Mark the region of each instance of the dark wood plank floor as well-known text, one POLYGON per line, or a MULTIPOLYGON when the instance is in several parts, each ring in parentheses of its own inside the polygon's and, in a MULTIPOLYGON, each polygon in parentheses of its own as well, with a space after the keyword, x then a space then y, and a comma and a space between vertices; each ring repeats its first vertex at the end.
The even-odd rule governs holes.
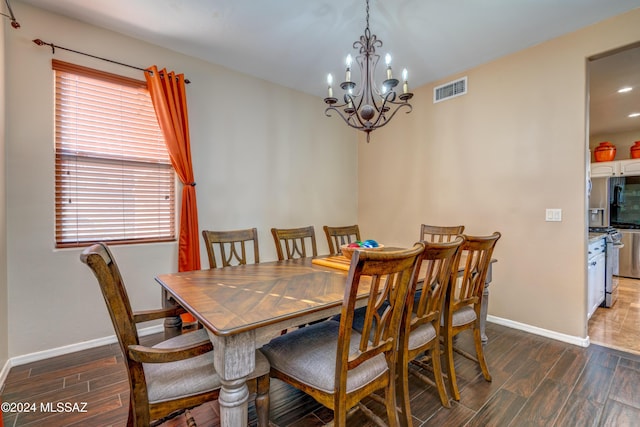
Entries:
MULTIPOLYGON (((476 365, 461 357, 456 363, 461 391, 461 400, 449 409, 441 407, 435 390, 412 377, 410 381, 414 426, 623 426, 638 425, 640 418, 640 356, 595 345, 583 348, 489 323, 486 330, 490 340, 486 347, 486 354, 493 379, 490 383, 485 381, 476 365)), ((118 346, 114 344, 12 368, 1 395, 3 402, 87 402, 87 413, 4 413, 4 426, 123 426, 126 421, 128 390, 122 358, 118 346)), ((333 414, 305 395, 273 379, 271 390, 271 420, 275 425, 301 427, 322 425, 332 419, 333 414)), ((191 410, 198 426, 217 426, 219 421, 217 403, 213 402, 191 410)), ((373 425, 357 411, 349 420, 349 425, 360 426, 373 425)), ((472 350, 470 335, 463 332, 457 344, 467 349, 472 350)), ((165 426, 186 426, 186 419, 182 416, 166 422, 165 426)), ((381 415, 384 409, 370 399, 366 404, 381 415)), ((162 339, 161 334, 144 338, 146 345, 162 339)), ((250 405, 251 424, 255 424, 253 410, 250 405)))

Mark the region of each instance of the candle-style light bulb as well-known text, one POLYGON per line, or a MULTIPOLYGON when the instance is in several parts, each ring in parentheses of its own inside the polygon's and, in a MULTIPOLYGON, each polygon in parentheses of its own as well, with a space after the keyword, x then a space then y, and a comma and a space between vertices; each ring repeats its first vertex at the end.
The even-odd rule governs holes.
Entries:
POLYGON ((352 81, 351 80, 351 69, 352 58, 350 54, 348 54, 346 58, 346 77, 345 81, 348 82, 352 81))
POLYGON ((392 72, 390 64, 391 64, 391 57, 389 53, 388 52, 385 56, 385 62, 387 66, 387 79, 392 79, 392 72))
POLYGON ((333 97, 332 88, 333 78, 331 74, 328 74, 327 78, 328 90, 328 97, 331 98, 333 97))
POLYGON ((408 93, 408 73, 406 68, 404 68, 402 72, 403 86, 403 93, 408 93))

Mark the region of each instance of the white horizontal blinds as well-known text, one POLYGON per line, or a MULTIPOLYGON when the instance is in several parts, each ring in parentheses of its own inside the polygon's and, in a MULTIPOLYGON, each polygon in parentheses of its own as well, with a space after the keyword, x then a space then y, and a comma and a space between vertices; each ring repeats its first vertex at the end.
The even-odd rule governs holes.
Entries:
POLYGON ((120 242, 163 241, 175 239, 175 188, 174 173, 145 82, 130 79, 53 60, 56 79, 55 115, 56 125, 56 241, 57 247, 80 246, 94 241, 120 242))

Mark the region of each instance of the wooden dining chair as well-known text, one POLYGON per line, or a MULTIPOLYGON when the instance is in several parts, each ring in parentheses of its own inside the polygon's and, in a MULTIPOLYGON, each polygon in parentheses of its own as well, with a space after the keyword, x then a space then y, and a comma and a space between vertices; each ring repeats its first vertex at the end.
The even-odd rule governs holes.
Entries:
POLYGON ((465 227, 464 225, 454 226, 436 226, 424 224, 421 223, 420 240, 431 242, 448 242, 454 240, 457 235, 461 235, 464 231, 465 227))
POLYGON ((327 239, 330 255, 338 255, 341 253, 340 248, 342 245, 361 240, 359 228, 357 224, 356 225, 348 226, 331 227, 325 225, 323 228, 327 239))
POLYGON ((226 267, 236 265, 243 265, 247 264, 247 251, 246 247, 249 243, 253 248, 253 263, 259 263, 259 255, 258 236, 256 228, 222 231, 215 231, 203 230, 202 233, 206 246, 210 268, 217 268, 216 253, 219 252, 218 256, 222 263, 221 267, 226 267))
POLYGON ((405 325, 401 329, 401 337, 400 342, 402 350, 399 355, 398 368, 402 386, 400 393, 400 406, 402 410, 401 425, 410 425, 410 401, 408 376, 409 371, 422 381, 436 388, 442 405, 450 408, 449 398, 444 385, 441 364, 440 327, 444 300, 452 278, 456 272, 453 267, 457 264, 460 247, 465 239, 459 235, 454 241, 441 243, 425 242, 425 249, 420 259, 418 270, 421 273, 414 278, 417 286, 412 286, 407 296, 407 310, 404 321, 405 325), (424 371, 413 369, 409 370, 410 363, 433 373, 433 379, 425 375, 424 371), (417 287, 421 288, 420 298, 414 299, 415 292, 417 287))
POLYGON ((316 244, 315 231, 313 226, 306 227, 287 229, 272 228, 271 230, 276 248, 277 252, 278 260, 302 258, 309 256, 317 256, 317 248, 316 244), (311 254, 308 255, 307 248, 307 241, 311 247, 311 254))
POLYGON ((416 243, 413 248, 399 251, 356 251, 352 258, 346 284, 340 322, 332 321, 323 322, 290 332, 273 340, 261 348, 271 364, 271 375, 298 388, 334 412, 334 425, 340 427, 347 426, 347 413, 354 408, 359 408, 379 425, 384 425, 383 420, 360 402, 367 395, 385 404, 389 426, 398 426, 395 385, 398 342, 407 292, 412 283, 412 274, 424 247, 424 243, 416 243), (363 332, 359 333, 352 328, 353 316, 357 295, 363 286, 370 286, 366 316, 363 332), (378 310, 385 300, 389 304, 380 315, 378 310), (384 390, 383 399, 373 392, 384 390))
POLYGON ((481 309, 484 287, 492 256, 496 244, 501 235, 498 231, 489 236, 472 236, 464 235, 465 239, 460 248, 460 265, 453 267, 457 270, 463 266, 462 275, 458 273, 456 279, 451 282, 444 305, 444 313, 442 326, 443 332, 448 383, 453 398, 459 402, 460 398, 453 357, 454 351, 479 364, 481 370, 485 380, 492 381, 484 355, 480 324, 481 320, 481 309), (472 330, 476 356, 454 346, 454 336, 466 330, 472 330))
MULTIPOLYGON (((122 278, 114 258, 106 244, 100 243, 86 248, 80 256, 82 262, 89 266, 97 278, 122 351, 130 388, 127 426, 142 426, 157 425, 189 409, 218 398, 221 385, 220 378, 213 365, 214 356, 213 347, 205 330, 201 329, 172 338, 151 347, 140 346, 136 323, 180 315, 185 310, 179 307, 169 309, 149 310, 136 313, 132 311, 122 278)), ((269 426, 269 363, 260 351, 256 351, 256 366, 247 383, 251 391, 256 393, 255 400, 259 426, 269 426)))

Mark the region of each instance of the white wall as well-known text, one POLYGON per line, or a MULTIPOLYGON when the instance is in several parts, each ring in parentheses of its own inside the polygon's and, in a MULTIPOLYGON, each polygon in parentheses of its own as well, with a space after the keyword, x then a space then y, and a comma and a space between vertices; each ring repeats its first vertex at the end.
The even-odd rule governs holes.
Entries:
MULTIPOLYGON (((54 249, 54 147, 52 54, 50 48, 36 46, 31 40, 37 38, 62 46, 142 67, 154 64, 184 73, 192 82, 188 87, 188 102, 200 228, 219 229, 258 227, 262 261, 275 260, 275 250, 269 231, 271 227, 315 226, 317 234, 323 225, 351 224, 357 222, 357 142, 354 133, 340 122, 323 116, 323 100, 250 77, 174 52, 39 10, 17 2, 13 8, 23 28, 6 34, 8 127, 7 140, 7 241, 9 318, 8 353, 12 357, 111 335, 113 331, 95 280, 88 269, 79 262, 79 249, 58 250, 54 249)), ((160 287, 152 280, 156 274, 177 271, 177 248, 175 243, 117 246, 113 250, 127 285, 134 309, 160 307, 160 287)), ((142 79, 141 72, 59 50, 54 58, 142 79)), ((318 234, 319 250, 328 250, 323 234, 318 234)), ((202 265, 207 268, 205 247, 201 245, 202 265)))
POLYGON ((468 234, 488 234, 497 230, 503 233, 494 253, 499 262, 495 265, 489 305, 489 315, 565 335, 580 342, 587 336, 586 303, 586 270, 587 244, 586 202, 587 134, 586 69, 587 57, 640 41, 640 8, 628 13, 488 63, 434 84, 439 84, 468 75, 468 94, 436 104, 432 103, 432 84, 415 90, 414 111, 374 134, 370 145, 359 145, 359 219, 361 226, 369 228, 382 243, 411 244, 418 238, 420 223, 443 225, 465 224, 468 234), (562 208, 563 222, 545 222, 545 208, 562 208))

